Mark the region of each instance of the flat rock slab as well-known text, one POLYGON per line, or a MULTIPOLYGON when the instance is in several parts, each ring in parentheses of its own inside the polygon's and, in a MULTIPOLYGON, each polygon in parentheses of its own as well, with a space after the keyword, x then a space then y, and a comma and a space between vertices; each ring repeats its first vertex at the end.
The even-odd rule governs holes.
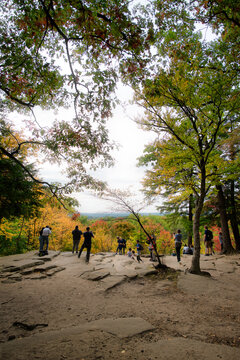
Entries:
POLYGON ((7 278, 12 279, 17 281, 21 281, 22 280, 22 276, 18 273, 15 273, 11 275, 7 278))
POLYGON ((16 280, 7 278, 7 279, 2 280, 1 282, 5 284, 11 284, 16 282, 20 280, 16 280))
POLYGON ((26 259, 22 259, 16 262, 13 262, 6 264, 7 265, 3 267, 2 272, 13 272, 21 270, 28 268, 34 267, 35 266, 44 264, 44 261, 42 260, 36 259, 38 260, 26 259))
POLYGON ((23 254, 12 255, 0 258, 0 270, 2 273, 5 272, 12 272, 19 271, 24 269, 31 268, 35 267, 39 265, 43 265, 46 261, 50 261, 54 258, 60 254, 60 251, 53 251, 49 250, 49 255, 41 257, 37 256, 37 255, 36 251, 33 251, 23 254))
POLYGON ((130 270, 126 269, 124 270, 123 270, 117 273, 117 275, 128 277, 129 279, 133 279, 137 277, 138 275, 139 274, 135 271, 131 269, 130 270))
POLYGON ((163 360, 197 360, 220 360, 218 359, 227 360, 239 360, 240 354, 239 348, 230 347, 230 346, 214 344, 210 344, 203 342, 189 339, 177 338, 172 338, 165 340, 161 340, 157 342, 149 344, 145 344, 145 350, 148 354, 149 358, 153 358, 154 355, 156 359, 163 360))
POLYGON ((33 257, 33 260, 40 259, 44 261, 45 262, 50 261, 54 258, 59 255, 60 251, 59 253, 50 254, 42 256, 35 255, 37 256, 33 257))
POLYGON ((87 272, 82 275, 82 278, 89 280, 96 281, 100 280, 110 275, 110 272, 108 271, 102 270, 104 271, 100 270, 99 271, 87 272))
POLYGON ((235 263, 232 264, 228 263, 217 263, 216 261, 216 267, 217 271, 224 273, 231 273, 235 272, 235 271, 237 268, 237 264, 235 263))
POLYGON ((47 276, 51 276, 58 272, 65 270, 65 267, 55 266, 57 267, 52 268, 45 272, 47 276))
POLYGON ((179 277, 178 281, 178 285, 177 285, 179 289, 187 293, 194 295, 199 295, 199 293, 205 294, 207 293, 211 293, 213 290, 213 281, 217 281, 212 278, 211 278, 204 276, 197 275, 186 273, 188 274, 181 274, 179 277))
POLYGON ((125 338, 134 336, 142 333, 147 331, 154 330, 154 327, 148 322, 141 318, 137 317, 132 317, 128 318, 108 319, 106 319, 99 320, 89 323, 88 326, 92 329, 97 329, 102 330, 109 333, 117 336, 121 338, 125 338))
POLYGON ((126 280, 126 276, 109 276, 101 280, 102 285, 103 283, 104 289, 105 291, 109 290, 121 284, 126 280))
POLYGON ((44 279, 48 276, 42 273, 33 273, 26 277, 26 279, 37 280, 38 280, 44 279))
POLYGON ((147 276, 155 274, 159 273, 158 272, 157 270, 152 268, 153 269, 142 269, 136 270, 138 276, 143 277, 143 276, 147 276))
POLYGON ((57 265, 45 263, 44 264, 36 267, 34 269, 35 272, 42 272, 47 271, 49 270, 57 267, 57 265))
MULTIPOLYGON (((94 332, 94 336, 102 335, 102 332, 114 336, 113 341, 119 341, 119 339, 128 338, 155 329, 152 325, 143 319, 131 317, 132 318, 105 319, 94 321, 89 323, 85 323, 59 330, 54 330, 39 332, 26 337, 14 338, 10 341, 0 344, 2 359, 6 360, 41 359, 79 359, 87 359, 86 355, 86 351, 88 339, 92 339, 92 332, 94 332), (71 356, 71 348, 65 347, 69 345, 75 349, 75 356, 71 356), (76 348, 78 348, 77 354, 76 352, 76 348), (63 356, 60 356, 62 351, 63 356)), ((111 359, 111 357, 98 357, 96 353, 97 349, 96 349, 90 359, 111 359)), ((119 354, 119 360, 122 354, 119 354)), ((140 356, 138 359, 142 359, 140 356)))
POLYGON ((20 274, 23 275, 28 275, 34 273, 35 269, 35 267, 31 268, 27 268, 20 271, 20 274))
MULTIPOLYGON (((61 330, 54 330, 32 335, 30 341, 35 338, 39 337, 44 339, 45 338, 49 339, 54 338, 63 337, 67 335, 75 334, 79 334, 95 330, 103 331, 107 333, 112 334, 121 338, 126 338, 135 336, 145 332, 154 330, 156 328, 145 320, 139 317, 129 317, 127 318, 121 318, 113 319, 111 318, 98 320, 87 323, 83 323, 79 325, 66 328, 62 328, 61 330)), ((20 339, 21 341, 26 339, 20 339)))

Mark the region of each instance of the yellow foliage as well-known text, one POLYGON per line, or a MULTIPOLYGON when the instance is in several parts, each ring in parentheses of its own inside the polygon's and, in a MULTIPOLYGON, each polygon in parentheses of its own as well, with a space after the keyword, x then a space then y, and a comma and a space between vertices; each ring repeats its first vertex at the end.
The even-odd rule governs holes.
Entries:
POLYGON ((97 228, 96 231, 95 233, 94 231, 94 237, 92 240, 92 251, 93 253, 105 251, 111 251, 113 247, 112 239, 110 238, 109 234, 105 233, 105 229, 101 228, 97 228))
POLYGON ((72 232, 77 224, 80 230, 84 231, 84 226, 70 217, 65 209, 57 207, 53 207, 47 203, 39 217, 29 220, 26 225, 28 226, 28 231, 34 239, 36 243, 38 242, 39 232, 42 228, 48 225, 51 229, 52 233, 49 238, 49 250, 71 250, 72 246, 72 232))

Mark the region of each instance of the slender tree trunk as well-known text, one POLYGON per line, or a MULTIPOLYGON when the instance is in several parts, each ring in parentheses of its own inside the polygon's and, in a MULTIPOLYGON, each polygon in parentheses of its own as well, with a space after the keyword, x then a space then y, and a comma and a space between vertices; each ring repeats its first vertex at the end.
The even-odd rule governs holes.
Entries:
MULTIPOLYGON (((192 193, 189 197, 189 214, 188 219, 190 224, 191 223, 192 225, 193 219, 193 215, 192 211, 193 207, 192 204, 193 206, 192 202, 193 204, 193 197, 192 193)), ((189 232, 188 235, 188 246, 190 247, 192 244, 192 232, 189 232)))
POLYGON ((203 163, 201 167, 201 183, 200 194, 196 202, 195 212, 193 224, 194 246, 194 254, 192 258, 192 262, 191 267, 189 271, 194 274, 201 274, 200 263, 200 235, 199 231, 200 225, 200 217, 202 212, 206 191, 206 173, 205 164, 203 163))
POLYGON ((219 213, 220 213, 221 228, 223 236, 223 253, 228 254, 229 254, 235 251, 234 250, 231 243, 231 240, 229 231, 227 214, 226 209, 226 203, 223 191, 221 185, 217 185, 216 188, 218 192, 217 196, 218 202, 219 213))
MULTIPOLYGON (((143 225, 140 218, 137 213, 133 212, 131 213, 136 217, 137 221, 142 229, 149 239, 151 239, 151 237, 146 230, 143 225)), ((164 267, 161 262, 160 257, 158 253, 157 248, 155 242, 153 244, 154 250, 156 254, 156 256, 158 260, 158 266, 160 267, 164 267)))
POLYGON ((230 209, 229 216, 231 225, 233 233, 237 251, 240 252, 240 237, 238 225, 237 215, 235 201, 235 187, 234 180, 231 181, 230 201, 231 202, 230 207, 231 211, 230 209))

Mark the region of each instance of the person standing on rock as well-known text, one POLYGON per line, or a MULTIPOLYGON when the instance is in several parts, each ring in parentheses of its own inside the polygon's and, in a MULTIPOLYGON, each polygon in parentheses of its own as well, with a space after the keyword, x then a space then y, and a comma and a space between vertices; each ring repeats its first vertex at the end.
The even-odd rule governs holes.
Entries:
POLYGON ((89 262, 91 247, 91 240, 94 236, 92 232, 89 227, 86 228, 86 232, 83 233, 84 239, 84 241, 80 249, 78 256, 79 259, 84 248, 88 249, 87 250, 86 260, 87 264, 89 262))
POLYGON ((43 250, 43 255, 48 255, 49 238, 49 236, 51 233, 51 228, 49 226, 45 226, 47 227, 43 228, 42 233, 43 247, 43 249, 45 244, 45 250, 43 250))
POLYGON ((39 235, 39 246, 40 244, 39 251, 39 256, 43 255, 43 239, 42 235, 44 227, 40 230, 39 235))
POLYGON ((78 253, 78 248, 80 241, 82 233, 81 229, 80 231, 77 225, 73 231, 72 230, 73 240, 73 245, 72 252, 73 254, 76 248, 76 253, 78 253))
POLYGON ((139 263, 142 262, 141 256, 141 252, 143 249, 143 247, 140 243, 138 239, 137 241, 136 247, 137 249, 137 260, 139 263))
POLYGON ((121 241, 122 239, 122 251, 123 255, 125 255, 126 247, 126 240, 122 238, 121 241))
POLYGON ((179 230, 178 230, 176 235, 175 233, 175 246, 177 257, 177 261, 180 262, 181 258, 180 259, 180 254, 182 243, 182 237, 181 230, 179 230))
POLYGON ((118 246, 116 250, 116 254, 122 255, 123 243, 122 238, 118 236, 117 237, 118 246))

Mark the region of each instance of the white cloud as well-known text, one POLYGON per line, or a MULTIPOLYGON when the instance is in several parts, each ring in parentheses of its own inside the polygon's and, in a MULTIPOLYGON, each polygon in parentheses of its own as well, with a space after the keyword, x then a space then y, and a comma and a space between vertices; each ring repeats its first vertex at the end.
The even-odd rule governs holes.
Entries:
MULTIPOLYGON (((100 169, 90 174, 98 179, 107 182, 111 188, 125 190, 131 186, 136 193, 141 189, 141 181, 144 176, 144 169, 136 166, 138 157, 142 155, 144 146, 156 137, 153 133, 143 131, 134 121, 137 117, 143 116, 143 110, 135 105, 130 105, 129 101, 132 97, 132 90, 125 86, 119 85, 118 95, 121 102, 126 104, 124 107, 120 105, 114 110, 113 117, 108 121, 107 126, 108 127, 111 141, 115 141, 119 145, 119 149, 115 149, 112 154, 115 160, 115 167, 100 169)), ((109 212, 112 207, 112 203, 96 198, 88 191, 78 193, 74 193, 74 197, 80 202, 80 212, 109 212)), ((73 114, 71 110, 61 109, 57 115, 52 111, 45 113, 39 107, 35 112, 37 120, 41 123, 41 126, 48 126, 57 116, 60 120, 71 118, 73 114)), ((41 165, 40 175, 47 181, 52 182, 62 182, 66 180, 58 165, 45 163, 41 165)), ((147 212, 152 212, 156 211, 154 205, 143 210, 147 212)))

